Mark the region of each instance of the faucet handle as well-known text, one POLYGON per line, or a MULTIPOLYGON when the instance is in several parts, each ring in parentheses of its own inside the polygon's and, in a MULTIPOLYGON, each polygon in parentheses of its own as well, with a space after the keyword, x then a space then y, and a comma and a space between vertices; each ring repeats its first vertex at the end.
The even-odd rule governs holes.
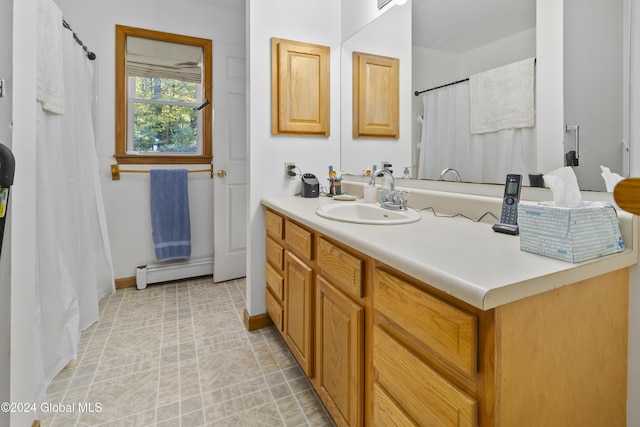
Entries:
POLYGON ((396 191, 396 193, 394 196, 394 203, 398 205, 400 205, 404 208, 405 208, 407 202, 405 197, 411 194, 409 193, 411 192, 404 190, 399 190, 401 191, 396 191))

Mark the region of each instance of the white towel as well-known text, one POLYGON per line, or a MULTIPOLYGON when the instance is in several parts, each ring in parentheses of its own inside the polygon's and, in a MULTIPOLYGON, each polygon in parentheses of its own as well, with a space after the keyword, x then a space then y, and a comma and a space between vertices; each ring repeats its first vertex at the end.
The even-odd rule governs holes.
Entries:
POLYGON ((53 0, 38 0, 37 5, 37 100, 41 102, 43 109, 53 113, 64 114, 64 85, 63 62, 62 34, 63 28, 61 11, 53 0))
POLYGON ((506 129, 535 127, 534 88, 534 64, 535 58, 531 58, 520 61, 482 73, 477 74, 470 77, 470 129, 472 134, 495 132, 506 129))

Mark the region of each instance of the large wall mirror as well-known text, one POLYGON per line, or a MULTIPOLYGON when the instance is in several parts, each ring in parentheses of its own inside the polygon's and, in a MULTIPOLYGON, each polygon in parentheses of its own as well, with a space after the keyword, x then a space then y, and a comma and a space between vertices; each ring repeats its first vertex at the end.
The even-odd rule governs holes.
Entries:
MULTIPOLYGON (((401 99, 400 115, 410 117, 408 133, 401 134, 399 144, 374 150, 362 143, 355 147, 343 127, 341 161, 344 170, 355 174, 363 168, 363 160, 374 156, 380 160, 398 159, 393 169, 410 166, 413 178, 438 179, 441 171, 450 167, 475 167, 476 171, 460 171, 462 181, 501 184, 507 171, 526 174, 533 173, 544 173, 565 165, 565 154, 576 150, 574 125, 579 125, 578 165, 575 169, 581 189, 604 191, 604 181, 600 175, 600 164, 624 176, 628 175, 628 120, 629 0, 565 0, 561 2, 545 0, 469 0, 450 2, 439 0, 414 0, 402 6, 395 6, 343 43, 343 51, 356 44, 362 51, 373 33, 390 37, 411 23, 412 33, 412 71, 411 96, 401 99), (513 135, 504 141, 484 143, 485 152, 473 151, 477 146, 456 147, 455 130, 448 130, 439 138, 440 152, 422 144, 422 130, 424 115, 423 93, 415 97, 413 93, 465 79, 475 74, 529 58, 538 58, 534 70, 537 111, 535 126, 522 135, 513 135), (410 21, 401 21, 407 18, 399 11, 410 5, 410 21), (424 174, 424 165, 432 161, 430 174, 424 174), (493 174, 476 172, 494 168, 493 174)), ((342 109, 350 111, 350 99, 342 97, 342 109)))

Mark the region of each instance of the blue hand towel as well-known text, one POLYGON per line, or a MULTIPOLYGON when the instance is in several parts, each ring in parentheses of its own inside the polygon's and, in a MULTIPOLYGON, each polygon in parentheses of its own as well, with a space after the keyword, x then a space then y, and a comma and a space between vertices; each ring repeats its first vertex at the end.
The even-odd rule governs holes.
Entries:
POLYGON ((152 234, 157 260, 188 258, 191 253, 189 208, 188 203, 187 169, 165 170, 151 169, 150 174, 150 179, 152 234))

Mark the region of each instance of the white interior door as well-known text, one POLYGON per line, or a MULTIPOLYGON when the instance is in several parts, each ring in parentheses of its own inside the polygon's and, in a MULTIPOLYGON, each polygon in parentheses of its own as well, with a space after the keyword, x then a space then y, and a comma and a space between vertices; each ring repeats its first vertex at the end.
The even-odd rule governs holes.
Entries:
POLYGON ((214 181, 214 260, 213 277, 215 282, 223 281, 246 276, 247 206, 246 160, 246 129, 245 46, 216 42, 213 47, 214 71, 214 87, 213 94, 214 116, 213 149, 214 181))

